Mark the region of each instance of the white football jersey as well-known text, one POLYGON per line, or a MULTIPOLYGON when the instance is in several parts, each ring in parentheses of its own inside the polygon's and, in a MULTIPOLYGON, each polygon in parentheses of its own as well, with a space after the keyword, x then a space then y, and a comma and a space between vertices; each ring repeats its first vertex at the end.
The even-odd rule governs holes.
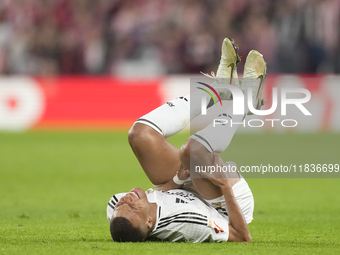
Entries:
MULTIPOLYGON (((201 242, 227 241, 229 236, 228 217, 221 214, 215 209, 212 207, 207 205, 189 191, 178 189, 167 191, 161 191, 150 189, 146 191, 148 202, 157 204, 157 218, 153 230, 150 232, 149 237, 172 242, 180 241, 201 242)), ((114 208, 121 197, 128 193, 120 193, 113 196, 110 200, 107 207, 107 217, 110 222, 114 208)))

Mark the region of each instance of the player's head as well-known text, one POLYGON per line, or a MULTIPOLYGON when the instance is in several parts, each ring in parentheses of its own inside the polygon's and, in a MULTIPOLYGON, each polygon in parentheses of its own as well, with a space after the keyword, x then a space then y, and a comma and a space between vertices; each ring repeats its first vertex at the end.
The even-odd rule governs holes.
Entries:
POLYGON ((114 211, 113 216, 110 223, 110 229, 111 235, 114 241, 123 242, 139 242, 144 241, 153 226, 154 223, 151 212, 151 205, 148 201, 145 192, 140 188, 135 188, 132 190, 119 200, 115 207, 114 211))

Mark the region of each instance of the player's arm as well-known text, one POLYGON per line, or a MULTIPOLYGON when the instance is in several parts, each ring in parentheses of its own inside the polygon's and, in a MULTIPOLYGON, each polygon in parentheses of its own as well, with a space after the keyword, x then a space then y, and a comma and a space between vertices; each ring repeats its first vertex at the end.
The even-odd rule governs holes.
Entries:
POLYGON ((186 180, 188 179, 190 175, 190 171, 187 169, 183 169, 185 168, 181 166, 180 170, 176 174, 174 177, 165 183, 157 187, 156 190, 160 190, 167 191, 173 189, 178 189, 182 188, 185 181, 186 180))
POLYGON ((235 242, 251 242, 252 240, 247 224, 243 215, 239 207, 235 197, 232 189, 232 185, 230 184, 230 180, 226 178, 209 178, 209 180, 219 187, 220 187, 224 196, 228 211, 229 221, 229 236, 228 241, 235 242))
MULTIPOLYGON (((235 183, 235 177, 237 181, 239 178, 238 174, 232 172, 226 173, 219 171, 214 172, 200 172, 199 174, 210 181, 205 182, 210 182, 217 186, 224 196, 228 212, 229 220, 229 236, 228 241, 239 242, 250 242, 252 241, 247 224, 235 198, 232 188, 233 183, 235 183)), ((194 166, 210 166, 218 164, 221 161, 218 153, 211 153, 200 143, 194 140, 190 139, 185 143, 183 144, 180 150, 180 158, 183 166, 188 169, 194 166)), ((193 178, 192 180, 194 185, 202 197, 206 199, 210 199, 199 190, 201 190, 199 186, 203 184, 203 182, 197 182, 202 178, 193 178)), ((212 190, 210 186, 209 190, 212 190)))

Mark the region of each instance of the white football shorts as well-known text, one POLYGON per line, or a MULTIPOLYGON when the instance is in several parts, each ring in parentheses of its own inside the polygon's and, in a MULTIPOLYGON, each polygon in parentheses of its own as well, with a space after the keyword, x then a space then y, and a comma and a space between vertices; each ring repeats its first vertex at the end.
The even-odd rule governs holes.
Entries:
MULTIPOLYGON (((253 219, 254 203, 254 198, 252 193, 248 185, 248 184, 243 177, 242 177, 240 181, 235 184, 232 188, 234 193, 234 195, 243 214, 248 225, 253 219)), ((223 208, 221 212, 226 211, 227 213, 227 209, 225 201, 224 196, 220 196, 220 197, 206 201, 218 210, 219 208, 223 208)))

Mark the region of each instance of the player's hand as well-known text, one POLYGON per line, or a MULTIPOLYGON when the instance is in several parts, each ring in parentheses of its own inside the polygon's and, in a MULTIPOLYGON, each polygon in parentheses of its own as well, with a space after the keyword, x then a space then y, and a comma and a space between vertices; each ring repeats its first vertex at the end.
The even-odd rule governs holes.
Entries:
POLYGON ((179 179, 182 180, 184 180, 190 177, 190 171, 182 166, 181 167, 177 174, 179 179))
POLYGON ((205 172, 201 172, 200 175, 205 178, 209 179, 212 183, 221 188, 226 187, 231 187, 233 181, 230 181, 234 178, 239 178, 238 174, 235 172, 228 172, 228 170, 224 171, 219 171, 216 169, 223 169, 224 163, 222 159, 220 158, 218 153, 213 153, 214 155, 214 159, 212 165, 213 166, 215 166, 215 171, 205 172))
POLYGON ((209 180, 215 185, 222 188, 222 187, 227 186, 231 186, 229 178, 226 177, 223 173, 217 172, 209 172, 211 173, 205 172, 207 173, 200 173, 201 176, 209 180))

